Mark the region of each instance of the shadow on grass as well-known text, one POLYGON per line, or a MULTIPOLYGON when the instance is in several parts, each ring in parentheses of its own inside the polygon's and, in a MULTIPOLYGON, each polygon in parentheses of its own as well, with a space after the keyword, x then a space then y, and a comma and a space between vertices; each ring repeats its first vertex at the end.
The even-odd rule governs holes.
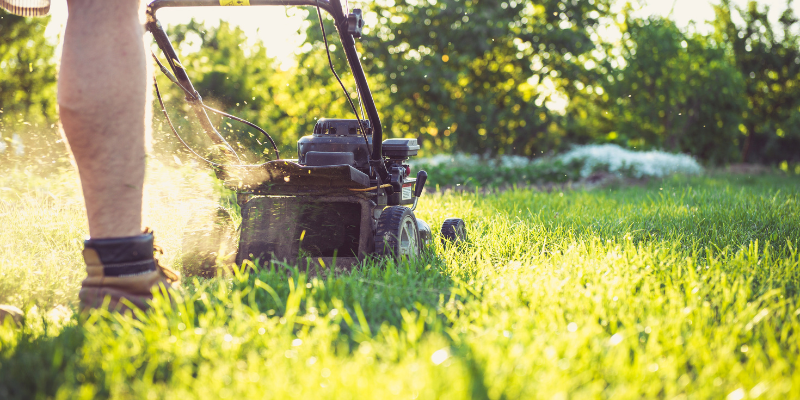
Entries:
MULTIPOLYGON (((402 310, 436 309, 440 303, 449 299, 457 282, 445 272, 445 261, 432 251, 425 251, 419 259, 397 261, 390 259, 368 258, 345 272, 331 273, 309 265, 303 267, 282 263, 272 263, 268 266, 247 262, 237 273, 246 273, 245 279, 233 279, 232 291, 243 291, 249 288, 269 288, 264 290, 257 290, 249 299, 251 307, 270 316, 283 316, 287 309, 287 300, 300 284, 304 284, 304 292, 297 311, 298 315, 307 313, 326 314, 335 308, 342 307, 351 315, 362 314, 373 330, 384 323, 399 327, 403 324, 402 310)), ((347 326, 342 326, 343 331, 347 331, 347 326)))
POLYGON ((77 370, 85 337, 85 332, 81 326, 69 326, 62 329, 57 336, 39 335, 24 330, 16 335, 14 342, 2 344, 0 350, 0 399, 27 399, 50 398, 54 397, 59 387, 65 383, 84 376, 82 371, 77 370))

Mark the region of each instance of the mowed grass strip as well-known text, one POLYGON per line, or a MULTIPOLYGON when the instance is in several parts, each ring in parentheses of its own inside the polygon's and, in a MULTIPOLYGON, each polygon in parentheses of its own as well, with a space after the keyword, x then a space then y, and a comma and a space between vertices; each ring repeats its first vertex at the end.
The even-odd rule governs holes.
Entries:
MULTIPOLYGON (((29 318, 24 329, 0 327, 0 397, 5 398, 398 398, 791 398, 800 396, 798 366, 800 227, 800 179, 770 175, 755 177, 716 175, 692 178, 673 177, 634 187, 548 192, 512 190, 490 194, 441 194, 424 196, 417 214, 435 227, 452 215, 467 220, 470 242, 445 248, 436 238, 432 252, 413 263, 372 260, 348 275, 309 277, 302 266, 277 266, 268 270, 243 266, 232 276, 210 280, 187 280, 175 307, 160 299, 139 320, 98 312, 86 321, 52 325, 46 317, 29 318)), ((3 273, 42 266, 34 255, 10 265, 14 250, 47 255, 46 243, 69 242, 77 233, 28 229, 21 235, 5 234, 14 246, 2 248, 3 273)), ((62 201, 23 202, 5 198, 0 218, 7 227, 35 206, 63 227, 63 218, 80 218, 79 207, 57 214, 62 201)), ((57 298, 40 296, 61 284, 42 280, 44 287, 22 289, 14 298, 5 284, 0 294, 28 309, 33 304, 44 310, 59 303, 57 298)), ((186 219, 174 217, 175 209, 167 208, 158 228, 177 238, 186 219)), ((63 266, 76 277, 65 290, 67 300, 82 277, 78 261, 63 266)), ((165 246, 171 260, 179 260, 178 239, 165 246)), ((174 194, 149 204, 156 208, 184 198, 174 194)), ((79 245, 51 249, 56 255, 77 252, 79 245)))

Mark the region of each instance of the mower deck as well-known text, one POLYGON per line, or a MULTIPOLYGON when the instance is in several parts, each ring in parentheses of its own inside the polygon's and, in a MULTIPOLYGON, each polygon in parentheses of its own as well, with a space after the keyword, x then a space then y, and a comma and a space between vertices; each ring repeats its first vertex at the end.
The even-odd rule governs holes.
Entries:
POLYGON ((276 261, 303 265, 306 259, 319 266, 348 267, 362 260, 374 248, 374 210, 377 204, 370 199, 371 193, 350 191, 349 189, 366 189, 370 183, 367 175, 348 165, 324 166, 303 166, 291 161, 280 160, 268 162, 258 166, 228 167, 223 171, 226 186, 235 187, 240 193, 245 192, 252 196, 242 206, 242 224, 237 263, 247 260, 258 260, 262 265, 276 261))
POLYGON ((237 263, 247 260, 259 260, 262 265, 274 261, 286 262, 292 265, 303 265, 305 258, 316 264, 323 263, 327 266, 348 267, 358 262, 371 252, 374 246, 373 230, 375 222, 373 218, 374 202, 359 196, 333 196, 256 196, 247 201, 242 208, 242 224, 237 263))

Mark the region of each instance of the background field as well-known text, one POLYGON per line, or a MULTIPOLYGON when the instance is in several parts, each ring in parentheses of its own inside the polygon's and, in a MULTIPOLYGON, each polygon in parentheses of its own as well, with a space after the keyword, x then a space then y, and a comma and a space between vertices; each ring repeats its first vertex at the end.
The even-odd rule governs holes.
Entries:
MULTIPOLYGON (((28 311, 24 328, 0 327, 0 397, 5 398, 617 398, 789 398, 799 396, 798 353, 800 258, 800 180, 796 177, 707 174, 698 178, 672 177, 626 186, 544 191, 521 189, 486 194, 464 193, 426 194, 418 214, 436 227, 446 216, 462 216, 470 228, 470 243, 445 249, 437 241, 431 254, 414 263, 369 262, 347 275, 309 278, 304 269, 242 270, 231 276, 209 280, 187 279, 175 310, 161 302, 139 321, 99 312, 82 324, 72 315, 83 270, 78 256, 86 229, 75 175, 63 171, 44 178, 18 169, 0 177, 0 236, 0 303, 14 304, 28 311)), ((179 268, 180 236, 192 210, 217 204, 210 178, 187 167, 174 170, 151 161, 148 178, 148 219, 170 265, 179 268)))

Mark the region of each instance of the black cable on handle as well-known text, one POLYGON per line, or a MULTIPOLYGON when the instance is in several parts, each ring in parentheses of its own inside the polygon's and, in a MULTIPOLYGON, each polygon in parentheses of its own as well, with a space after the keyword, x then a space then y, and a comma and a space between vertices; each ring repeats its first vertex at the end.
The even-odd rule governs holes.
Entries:
MULTIPOLYGON (((280 159, 279 151, 275 142, 267 132, 258 126, 246 120, 213 108, 206 105, 202 102, 202 99, 197 92, 191 92, 181 84, 177 79, 160 61, 152 51, 151 54, 163 73, 175 84, 180 87, 191 100, 196 102, 205 109, 234 120, 248 125, 256 129, 264 135, 270 142, 275 152, 276 159, 280 159)), ((163 111, 167 114, 159 93, 157 83, 156 84, 156 92, 159 100, 162 106, 163 111)), ((186 146, 186 143, 178 136, 182 143, 186 146)), ((177 137, 177 131, 172 127, 174 132, 177 137)), ((169 116, 167 115, 167 118, 169 122, 169 116)), ((189 149, 190 151, 194 152, 193 150, 189 149)), ((207 162, 204 158, 200 157, 207 162)))
POLYGON ((170 127, 174 135, 183 145, 183 146, 198 158, 207 163, 213 166, 221 167, 226 165, 216 163, 212 161, 205 158, 193 150, 182 138, 178 133, 171 121, 171 120, 167 112, 161 96, 155 75, 154 74, 153 78, 156 94, 160 104, 162 112, 163 112, 170 127))
POLYGON ((276 155, 276 159, 280 159, 279 151, 276 144, 269 134, 264 130, 255 124, 241 118, 235 116, 213 108, 201 103, 204 109, 211 111, 215 113, 236 121, 243 123, 252 127, 256 129, 262 133, 270 142, 276 155))
POLYGON ((318 0, 316 5, 319 22, 324 42, 326 52, 330 68, 345 94, 350 106, 356 117, 359 127, 364 139, 365 139, 366 147, 370 156, 372 155, 372 150, 370 147, 366 132, 363 127, 361 119, 358 114, 357 110, 350 97, 349 93, 335 70, 332 61, 327 40, 318 0))
MULTIPOLYGON (((187 96, 187 100, 200 97, 194 93, 195 91, 185 69, 181 64, 177 55, 165 31, 153 14, 154 10, 152 7, 148 7, 148 14, 146 28, 152 35, 159 47, 164 53, 176 79, 180 82, 181 87, 193 94, 192 96, 187 96)), ((211 122, 204 108, 199 106, 201 102, 190 101, 193 110, 204 132, 215 144, 223 146, 228 155, 232 156, 240 163, 242 162, 235 150, 216 129, 211 122)))
POLYGON ((202 156, 192 149, 180 136, 172 123, 164 105, 155 76, 154 77, 154 85, 156 90, 156 94, 166 119, 172 130, 174 136, 183 144, 185 148, 198 158, 206 163, 215 167, 259 167, 264 164, 220 164, 207 159, 202 156))

